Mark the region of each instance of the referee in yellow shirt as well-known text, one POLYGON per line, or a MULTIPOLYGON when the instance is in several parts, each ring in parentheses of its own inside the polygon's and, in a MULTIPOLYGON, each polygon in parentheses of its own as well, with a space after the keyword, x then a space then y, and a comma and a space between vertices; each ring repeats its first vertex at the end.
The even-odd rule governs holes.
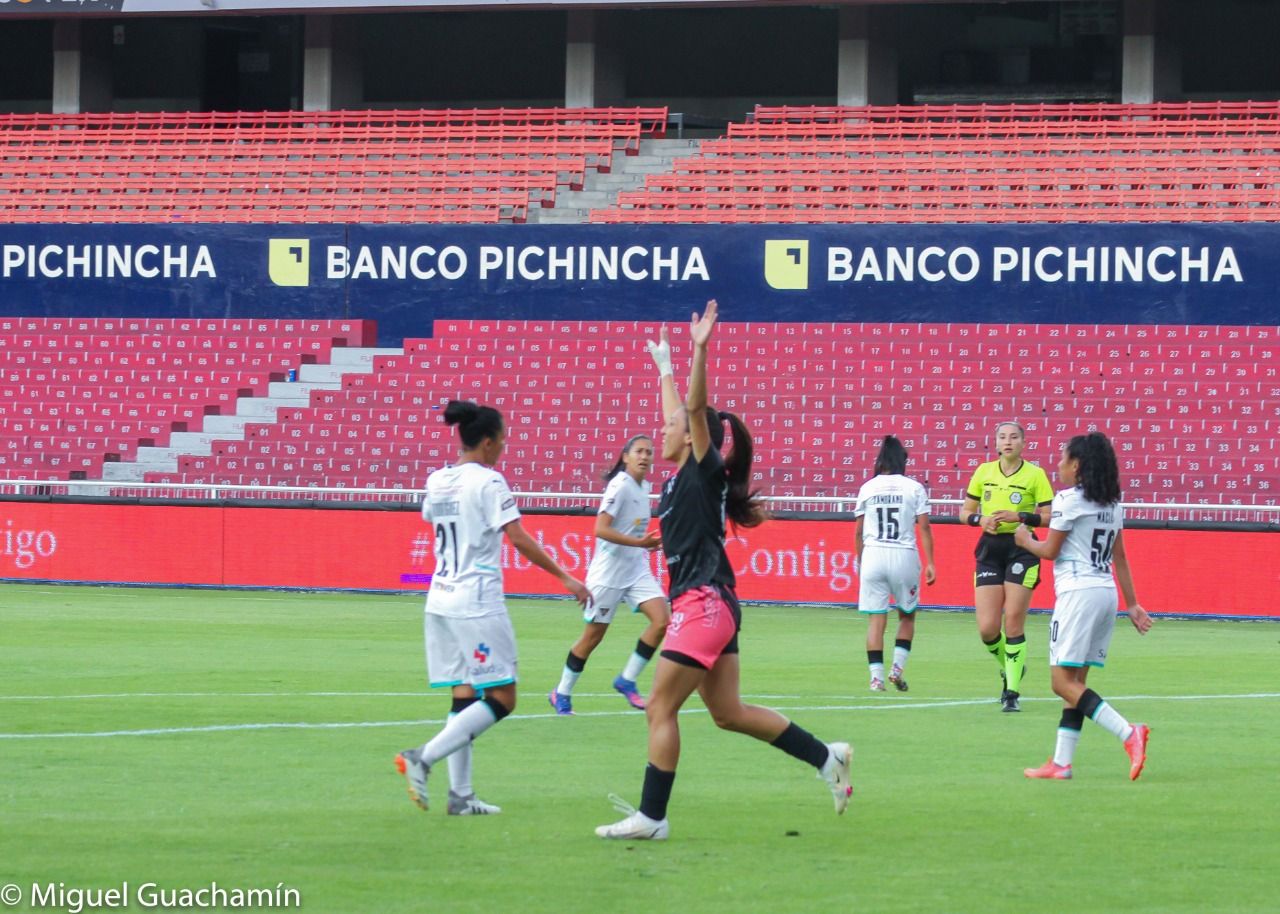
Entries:
POLYGON ((997 460, 980 464, 968 486, 960 515, 961 522, 983 529, 975 550, 975 609, 979 633, 986 647, 1001 668, 1001 702, 1003 712, 1019 712, 1019 689, 1026 661, 1025 621, 1033 590, 1039 582, 1039 558, 1015 545, 1013 534, 1020 522, 1032 528, 1048 524, 1054 493, 1044 469, 1021 458, 1025 445, 1025 430, 1016 422, 1001 422, 995 430, 997 460))

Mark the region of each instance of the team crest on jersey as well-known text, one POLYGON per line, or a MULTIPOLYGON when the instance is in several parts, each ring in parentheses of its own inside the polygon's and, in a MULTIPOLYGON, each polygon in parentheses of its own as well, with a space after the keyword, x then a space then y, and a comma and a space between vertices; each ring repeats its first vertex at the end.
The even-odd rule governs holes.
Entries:
POLYGON ((984 491, 983 500, 986 501, 990 501, 992 497, 992 491, 989 489, 984 491))
POLYGON ((1022 500, 1022 493, 1014 491, 1010 493, 1009 499, 1012 504, 1019 504, 1022 500))

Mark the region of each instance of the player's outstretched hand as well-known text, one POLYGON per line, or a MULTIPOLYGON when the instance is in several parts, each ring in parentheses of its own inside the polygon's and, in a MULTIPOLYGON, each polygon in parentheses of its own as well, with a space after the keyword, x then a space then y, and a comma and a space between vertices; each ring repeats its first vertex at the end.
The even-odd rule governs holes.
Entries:
POLYGON ((925 569, 924 575, 926 584, 931 585, 935 583, 936 579, 936 570, 933 563, 928 563, 925 569))
POLYGON ((654 531, 649 531, 641 539, 641 546, 647 550, 653 551, 661 547, 662 540, 660 532, 654 531))
POLYGON ((707 302, 706 308, 700 317, 698 313, 694 312, 691 318, 690 333, 693 343, 697 346, 705 347, 710 340, 717 316, 718 308, 717 301, 713 299, 707 302))
POLYGON ((665 324, 660 329, 660 340, 657 344, 651 340, 647 342, 647 348, 659 370, 660 375, 673 375, 671 352, 668 330, 665 324))
POLYGON ((1136 603, 1128 607, 1127 613, 1135 629, 1141 634, 1145 635, 1151 628, 1154 621, 1145 609, 1139 604, 1136 603))
POLYGON ((563 582, 566 589, 579 603, 583 607, 587 606, 591 600, 591 594, 581 582, 574 578, 569 577, 563 582))

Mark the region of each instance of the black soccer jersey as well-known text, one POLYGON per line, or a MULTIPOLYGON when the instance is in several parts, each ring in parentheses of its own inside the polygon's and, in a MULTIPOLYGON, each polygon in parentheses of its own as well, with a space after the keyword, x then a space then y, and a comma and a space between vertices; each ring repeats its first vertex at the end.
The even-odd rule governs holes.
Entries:
POLYGON ((692 453, 677 473, 664 483, 659 504, 659 519, 669 576, 669 598, 673 600, 684 592, 703 585, 735 586, 735 577, 725 551, 725 508, 728 485, 723 459, 719 451, 712 446, 700 462, 695 463, 692 453))

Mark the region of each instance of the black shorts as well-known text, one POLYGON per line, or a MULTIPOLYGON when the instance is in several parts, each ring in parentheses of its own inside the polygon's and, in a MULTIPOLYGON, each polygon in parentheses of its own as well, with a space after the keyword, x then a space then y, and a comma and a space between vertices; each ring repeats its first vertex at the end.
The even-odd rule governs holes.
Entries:
POLYGON ((1040 560, 1034 555, 1018 547, 1012 534, 984 534, 979 539, 974 552, 976 561, 975 586, 1000 585, 1011 583, 1034 589, 1040 583, 1039 566, 1040 560))

